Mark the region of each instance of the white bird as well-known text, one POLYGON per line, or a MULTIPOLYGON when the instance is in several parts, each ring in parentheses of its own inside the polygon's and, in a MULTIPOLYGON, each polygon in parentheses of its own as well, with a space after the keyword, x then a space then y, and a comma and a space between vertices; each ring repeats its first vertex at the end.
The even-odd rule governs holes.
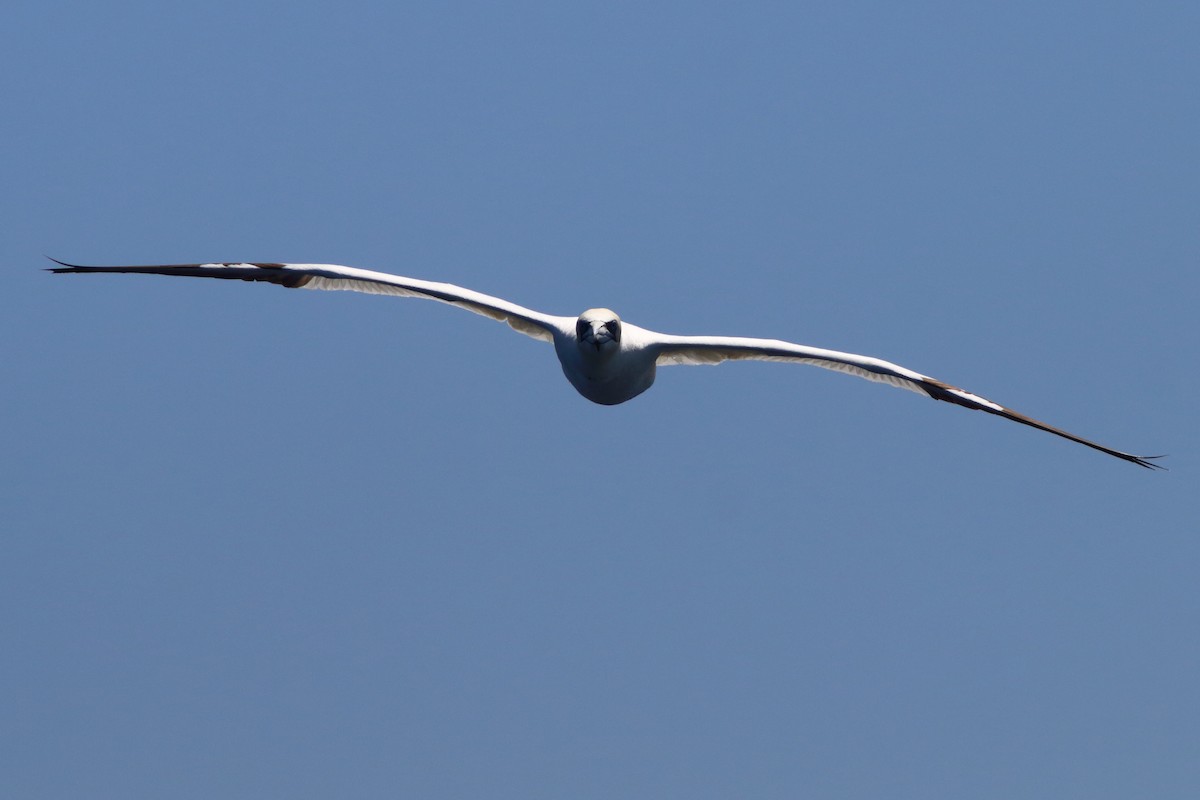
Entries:
POLYGON ((228 263, 140 266, 78 266, 52 259, 61 266, 49 270, 56 273, 142 273, 245 280, 272 283, 291 288, 343 290, 431 299, 460 307, 501 322, 530 337, 553 344, 565 376, 582 396, 598 404, 613 405, 628 401, 648 389, 655 380, 657 367, 673 365, 709 365, 741 359, 809 364, 900 387, 939 400, 996 415, 1057 435, 1143 467, 1163 469, 1151 460, 1161 456, 1136 456, 1092 442, 1014 411, 989 400, 933 378, 880 359, 770 339, 717 336, 682 336, 659 333, 622 321, 616 313, 604 308, 592 308, 575 317, 550 315, 454 285, 420 280, 374 271, 329 264, 228 263))

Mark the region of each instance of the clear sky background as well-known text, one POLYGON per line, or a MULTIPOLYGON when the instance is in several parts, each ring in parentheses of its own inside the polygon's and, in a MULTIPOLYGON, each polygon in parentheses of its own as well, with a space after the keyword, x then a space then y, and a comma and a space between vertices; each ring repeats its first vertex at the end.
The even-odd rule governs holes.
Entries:
POLYGON ((0 52, 0 264, 6 284, 0 299, 0 794, 24 798, 796 798, 1193 798, 1200 787, 1200 429, 1195 418, 1200 246, 1200 11, 1194 3, 1094 2, 543 3, 39 2, 6 4, 0 52), (651 392, 619 408, 589 405, 563 379, 550 347, 440 303, 210 281, 133 276, 49 276, 42 255, 96 264, 241 260, 333 262, 456 283, 559 315, 605 304, 636 324, 669 332, 769 336, 889 358, 1119 449, 1171 456, 1158 474, 1019 425, 822 370, 761 363, 663 370, 651 392))

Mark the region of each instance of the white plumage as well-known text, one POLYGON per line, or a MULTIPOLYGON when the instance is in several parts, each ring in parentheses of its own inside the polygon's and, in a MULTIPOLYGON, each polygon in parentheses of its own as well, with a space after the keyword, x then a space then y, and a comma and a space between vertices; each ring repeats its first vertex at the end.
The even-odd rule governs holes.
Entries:
POLYGON ((678 336, 656 332, 625 322, 609 309, 590 309, 577 317, 549 315, 461 287, 337 265, 268 263, 220 263, 142 266, 79 266, 56 261, 60 266, 51 270, 58 273, 141 273, 231 279, 272 283, 291 288, 343 290, 431 299, 457 306, 504 323, 523 334, 553 344, 565 375, 582 396, 594 402, 612 406, 633 398, 653 385, 659 365, 708 365, 740 359, 810 364, 910 390, 935 399, 986 412, 1025 424, 1148 468, 1162 468, 1151 460, 1158 457, 1133 455, 1092 442, 925 375, 879 359, 776 340, 717 336, 678 336))

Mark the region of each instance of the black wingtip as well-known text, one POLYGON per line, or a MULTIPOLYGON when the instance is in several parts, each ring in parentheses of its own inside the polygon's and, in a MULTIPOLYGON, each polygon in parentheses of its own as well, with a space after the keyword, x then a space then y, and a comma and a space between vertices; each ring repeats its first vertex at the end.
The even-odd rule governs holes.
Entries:
POLYGON ((1153 462, 1157 459, 1165 458, 1165 455, 1156 455, 1154 456, 1130 456, 1129 460, 1143 467, 1154 470, 1169 471, 1167 467, 1153 462))
POLYGON ((46 255, 47 259, 59 265, 59 267, 51 268, 45 270, 53 273, 63 273, 87 271, 85 267, 74 265, 46 255))

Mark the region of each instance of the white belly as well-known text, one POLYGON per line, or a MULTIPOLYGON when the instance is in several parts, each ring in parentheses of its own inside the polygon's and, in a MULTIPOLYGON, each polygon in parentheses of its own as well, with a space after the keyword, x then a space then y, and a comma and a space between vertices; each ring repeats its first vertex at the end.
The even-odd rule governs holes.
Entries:
POLYGON ((640 350, 621 350, 604 360, 591 357, 580 349, 572 339, 561 342, 555 341, 555 347, 565 376, 581 395, 592 402, 605 405, 614 405, 622 403, 642 393, 653 384, 656 372, 655 360, 652 356, 640 350))

